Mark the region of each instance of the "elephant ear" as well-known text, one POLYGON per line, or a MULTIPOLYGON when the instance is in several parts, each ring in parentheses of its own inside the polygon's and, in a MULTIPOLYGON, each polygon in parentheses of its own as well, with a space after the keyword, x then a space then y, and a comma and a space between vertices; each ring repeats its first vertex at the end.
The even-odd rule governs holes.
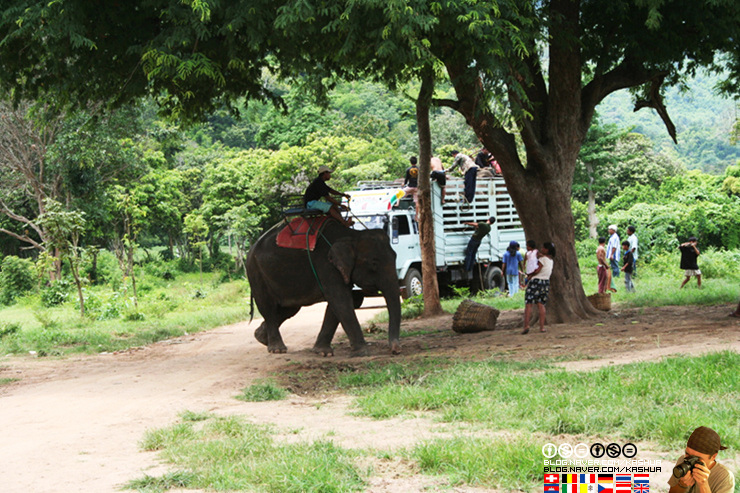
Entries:
POLYGON ((355 261, 355 256, 354 249, 349 239, 340 239, 334 243, 330 249, 328 257, 329 261, 338 269, 342 276, 345 284, 350 284, 351 273, 354 267, 355 261))

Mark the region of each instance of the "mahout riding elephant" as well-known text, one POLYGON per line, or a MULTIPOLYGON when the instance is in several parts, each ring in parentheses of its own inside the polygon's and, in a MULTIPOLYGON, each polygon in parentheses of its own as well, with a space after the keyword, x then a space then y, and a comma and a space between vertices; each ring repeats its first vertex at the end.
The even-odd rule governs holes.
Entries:
POLYGON ((389 344, 394 355, 400 353, 400 291, 395 265, 395 252, 391 249, 388 235, 380 230, 353 230, 329 218, 316 241, 314 250, 284 248, 277 245, 276 238, 284 223, 278 224, 261 236, 249 251, 247 262, 247 274, 251 289, 251 295, 265 321, 255 330, 255 339, 267 346, 270 353, 283 353, 287 351, 279 330, 282 323, 297 313, 301 307, 327 300, 324 319, 313 350, 325 356, 334 355, 331 343, 340 322, 349 339, 352 355, 359 356, 370 354, 354 310, 358 298, 353 295, 353 284, 368 293, 381 293, 385 299, 389 315, 389 344))

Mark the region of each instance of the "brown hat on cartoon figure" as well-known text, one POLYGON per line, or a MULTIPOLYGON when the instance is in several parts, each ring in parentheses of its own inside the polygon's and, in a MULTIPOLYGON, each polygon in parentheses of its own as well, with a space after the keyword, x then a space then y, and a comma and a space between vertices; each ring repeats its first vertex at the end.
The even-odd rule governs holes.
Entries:
POLYGON ((704 426, 702 426, 695 429, 689 438, 686 446, 698 452, 712 456, 720 450, 725 450, 727 447, 722 446, 719 435, 712 429, 704 426))

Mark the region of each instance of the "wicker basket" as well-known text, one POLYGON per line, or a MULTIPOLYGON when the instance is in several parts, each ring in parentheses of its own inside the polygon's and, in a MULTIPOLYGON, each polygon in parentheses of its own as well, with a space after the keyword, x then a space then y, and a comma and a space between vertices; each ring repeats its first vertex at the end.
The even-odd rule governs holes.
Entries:
POLYGON ((500 311, 495 308, 475 302, 468 299, 462 302, 453 317, 453 331, 460 333, 472 333, 495 329, 496 321, 500 311))
POLYGON ((587 297, 588 299, 595 308, 604 311, 610 311, 611 307, 611 293, 598 293, 587 297))

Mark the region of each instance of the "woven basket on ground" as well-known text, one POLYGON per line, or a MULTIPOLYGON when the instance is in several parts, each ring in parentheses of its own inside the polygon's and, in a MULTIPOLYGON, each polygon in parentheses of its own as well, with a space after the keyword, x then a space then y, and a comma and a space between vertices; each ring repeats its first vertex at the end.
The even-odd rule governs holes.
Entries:
POLYGON ((611 308, 611 293, 598 293, 587 297, 588 299, 594 307, 600 310, 605 311, 609 311, 611 308))
POLYGON ((452 328, 455 332, 462 333, 472 333, 487 330, 494 330, 497 319, 500 313, 500 311, 490 306, 481 304, 470 300, 464 300, 460 305, 453 317, 453 324, 452 328))

